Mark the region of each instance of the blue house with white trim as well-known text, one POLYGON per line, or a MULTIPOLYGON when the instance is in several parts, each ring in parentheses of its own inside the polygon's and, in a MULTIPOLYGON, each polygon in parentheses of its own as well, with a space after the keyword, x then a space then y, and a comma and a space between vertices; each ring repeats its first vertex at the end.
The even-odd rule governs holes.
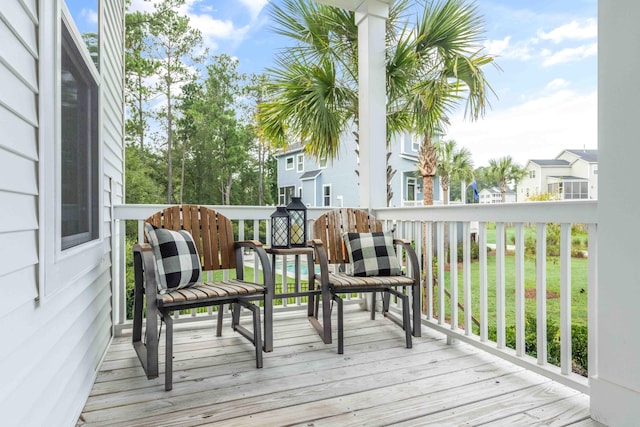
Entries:
MULTIPOLYGON (((357 147, 354 135, 350 130, 343 135, 338 156, 333 159, 318 159, 305 153, 303 144, 290 145, 287 149, 276 153, 278 164, 278 205, 288 204, 292 196, 301 196, 304 203, 309 207, 359 206, 359 178, 357 173, 359 162, 357 147)), ((419 140, 407 132, 394 137, 390 145, 390 155, 387 162, 394 172, 390 185, 393 193, 389 206, 411 206, 422 205, 422 178, 417 169, 419 140)), ((440 193, 437 177, 434 181, 434 200, 439 200, 440 193)), ((384 157, 388 153, 379 153, 384 157)), ((379 190, 386 192, 385 187, 379 190)))

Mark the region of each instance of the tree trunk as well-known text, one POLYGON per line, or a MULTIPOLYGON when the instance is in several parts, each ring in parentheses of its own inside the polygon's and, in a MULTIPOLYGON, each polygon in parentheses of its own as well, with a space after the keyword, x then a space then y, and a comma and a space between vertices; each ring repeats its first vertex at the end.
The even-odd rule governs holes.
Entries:
MULTIPOLYGON (((140 73, 137 74, 138 82, 138 114, 139 126, 140 144, 141 154, 144 154, 144 133, 145 131, 143 119, 144 120, 143 106, 142 83, 142 77, 140 73)), ((144 155, 141 160, 144 162, 144 155)))
POLYGON ((183 205, 183 192, 184 186, 185 164, 186 141, 183 141, 183 146, 181 164, 181 171, 180 184, 179 203, 183 205))
POLYGON ((418 166, 423 178, 423 205, 433 205, 433 179, 435 175, 437 160, 437 156, 436 147, 433 143, 430 135, 426 133, 420 146, 419 151, 418 166))
POLYGON ((172 203, 173 194, 172 171, 172 116, 171 93, 170 76, 167 79, 167 172, 168 181, 167 188, 167 202, 172 203))

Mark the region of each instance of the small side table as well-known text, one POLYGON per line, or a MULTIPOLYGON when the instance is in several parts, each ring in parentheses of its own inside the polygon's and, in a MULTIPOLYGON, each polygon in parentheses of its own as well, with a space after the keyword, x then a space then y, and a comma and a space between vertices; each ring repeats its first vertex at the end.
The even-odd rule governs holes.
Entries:
MULTIPOLYGON (((314 288, 314 274, 315 274, 313 257, 314 253, 314 249, 310 247, 284 248, 264 248, 268 254, 272 255, 272 273, 275 281, 276 269, 276 256, 295 256, 295 292, 284 292, 274 295, 274 298, 283 299, 283 305, 286 305, 286 299, 289 298, 306 296, 309 297, 308 302, 308 316, 314 316, 313 306, 315 297, 320 292, 314 288), (301 291, 300 282, 300 256, 307 255, 308 277, 309 291, 301 291)), ((282 280, 286 286, 287 277, 282 280)), ((286 266, 283 261, 283 267, 286 272, 286 266)))

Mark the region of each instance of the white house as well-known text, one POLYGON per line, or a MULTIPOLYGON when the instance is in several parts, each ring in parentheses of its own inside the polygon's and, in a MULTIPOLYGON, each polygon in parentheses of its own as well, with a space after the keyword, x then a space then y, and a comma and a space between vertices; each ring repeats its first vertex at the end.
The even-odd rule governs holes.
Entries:
POLYGON ((94 5, 99 6, 99 68, 95 66, 63 0, 3 0, 0 4, 0 130, 0 290, 4 301, 0 324, 0 424, 8 426, 74 426, 93 384, 99 364, 111 340, 114 310, 112 306, 112 206, 123 203, 123 103, 123 69, 124 0, 95 1, 94 5))
POLYGON ((574 199, 598 199, 598 150, 589 150, 583 149, 573 150, 565 149, 554 159, 545 159, 529 160, 525 166, 526 175, 519 184, 517 198, 518 202, 528 201, 533 196, 545 193, 550 193, 553 199, 567 200, 574 199))
MULTIPOLYGON (((479 193, 479 204, 487 204, 502 203, 502 196, 500 188, 496 187, 482 189, 479 193)), ((516 194, 512 189, 507 188, 505 195, 505 203, 511 203, 516 202, 516 194)))

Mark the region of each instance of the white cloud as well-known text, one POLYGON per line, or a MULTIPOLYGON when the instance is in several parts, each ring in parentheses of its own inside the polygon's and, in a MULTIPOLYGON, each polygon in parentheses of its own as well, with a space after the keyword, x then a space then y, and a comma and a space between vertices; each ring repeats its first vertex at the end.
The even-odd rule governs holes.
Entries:
POLYGON ((485 41, 484 46, 489 54, 499 56, 508 48, 511 36, 507 36, 501 40, 489 40, 485 41))
POLYGON ((592 43, 592 44, 580 46, 575 48, 566 48, 550 54, 544 59, 543 66, 547 67, 562 63, 573 62, 597 55, 597 43, 592 43))
POLYGON ((249 11, 251 17, 251 21, 255 21, 263 9, 268 3, 268 0, 240 0, 240 3, 244 5, 249 11))
POLYGON ((548 83, 545 88, 552 91, 568 87, 570 83, 566 80, 561 78, 556 78, 548 83))
POLYGON ((501 111, 488 112, 486 118, 473 123, 462 120, 462 115, 453 118, 446 139, 455 139, 459 145, 466 147, 472 152, 475 166, 486 166, 489 159, 510 155, 523 166, 529 159, 553 158, 562 150, 568 148, 597 148, 597 98, 596 91, 586 94, 580 94, 567 90, 562 90, 550 95, 531 100, 518 106, 501 111))
POLYGON ((544 40, 550 40, 556 44, 566 40, 578 40, 593 39, 597 37, 597 23, 595 19, 591 18, 580 22, 574 21, 556 28, 546 33, 541 31, 537 32, 539 37, 544 40))
POLYGON ((93 24, 97 24, 98 22, 98 15, 97 11, 90 9, 83 8, 80 13, 80 16, 84 18, 88 23, 93 24))

